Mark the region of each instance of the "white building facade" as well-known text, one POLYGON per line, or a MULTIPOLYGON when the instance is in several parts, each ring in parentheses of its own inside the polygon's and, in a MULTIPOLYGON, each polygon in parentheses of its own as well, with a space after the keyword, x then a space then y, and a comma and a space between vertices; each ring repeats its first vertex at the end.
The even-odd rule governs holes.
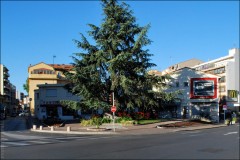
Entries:
POLYGON ((173 78, 166 83, 172 87, 165 89, 165 92, 170 92, 181 91, 177 98, 179 100, 174 104, 170 104, 176 108, 175 109, 176 118, 199 119, 205 119, 214 122, 219 122, 219 108, 218 101, 219 103, 218 87, 218 83, 219 76, 213 75, 198 71, 194 69, 186 67, 171 73, 170 76, 173 78))
POLYGON ((37 116, 38 119, 43 120, 41 119, 46 119, 50 117, 52 118, 52 117, 56 118, 60 120, 70 120, 74 119, 74 117, 71 112, 70 114, 68 111, 65 107, 60 104, 61 99, 62 100, 68 100, 80 102, 80 97, 76 96, 71 93, 66 89, 64 84, 40 84, 42 85, 37 85, 39 89, 38 89, 34 91, 35 95, 35 108, 37 116))
POLYGON ((222 106, 227 104, 227 108, 231 110, 239 111, 240 101, 240 69, 239 62, 240 60, 239 49, 235 48, 231 49, 230 48, 228 55, 217 59, 194 66, 193 68, 197 70, 202 72, 214 74, 220 76, 219 90, 220 104, 220 109, 222 112, 222 106))

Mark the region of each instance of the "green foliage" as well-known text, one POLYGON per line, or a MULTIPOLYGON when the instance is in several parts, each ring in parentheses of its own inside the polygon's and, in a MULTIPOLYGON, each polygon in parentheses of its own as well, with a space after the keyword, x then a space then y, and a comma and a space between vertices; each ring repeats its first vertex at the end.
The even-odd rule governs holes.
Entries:
POLYGON ((81 107, 80 102, 69 100, 60 100, 60 104, 67 107, 72 109, 75 110, 80 109, 80 105, 81 107))
POLYGON ((80 125, 86 127, 95 125, 94 124, 94 123, 92 119, 86 120, 83 119, 83 121, 82 119, 80 125))
POLYGON ((100 27, 93 24, 89 24, 90 30, 87 34, 95 41, 95 45, 91 44, 83 34, 80 34, 82 40, 74 40, 78 48, 82 51, 72 56, 74 68, 73 68, 72 72, 65 73, 67 78, 72 81, 72 86, 70 90, 75 94, 83 97, 82 102, 85 105, 90 108, 109 108, 110 103, 109 96, 114 91, 115 102, 118 107, 125 108, 132 108, 136 107, 143 108, 151 108, 158 105, 158 97, 155 92, 152 91, 152 86, 156 84, 159 86, 163 85, 167 77, 159 77, 147 74, 147 70, 156 65, 150 62, 152 54, 150 54, 148 49, 142 49, 151 43, 147 36, 150 25, 148 25, 141 27, 136 23, 136 19, 126 3, 119 4, 116 0, 103 0, 102 3, 104 19, 100 27))
POLYGON ((24 83, 23 85, 23 89, 28 93, 29 93, 29 82, 27 78, 25 85, 24 83))
POLYGON ((102 118, 100 117, 95 116, 92 118, 93 122, 93 124, 97 127, 95 128, 99 128, 100 125, 102 125, 102 118))
POLYGON ((237 122, 237 117, 233 117, 232 120, 232 121, 237 122))
POLYGON ((112 119, 104 117, 102 120, 102 123, 111 123, 112 121, 112 119))
POLYGON ((87 127, 90 126, 96 126, 96 128, 99 128, 101 124, 102 126, 102 118, 100 117, 95 116, 93 117, 92 118, 88 120, 83 120, 85 119, 81 120, 81 126, 87 127))

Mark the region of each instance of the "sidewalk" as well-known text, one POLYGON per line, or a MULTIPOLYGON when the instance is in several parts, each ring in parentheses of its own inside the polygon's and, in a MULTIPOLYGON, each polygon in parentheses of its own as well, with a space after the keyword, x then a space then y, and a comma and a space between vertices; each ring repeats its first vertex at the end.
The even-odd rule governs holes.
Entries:
POLYGON ((65 124, 63 127, 53 127, 51 128, 46 126, 42 126, 42 128, 40 128, 39 124, 30 129, 32 130, 30 131, 37 132, 53 133, 60 134, 71 134, 92 135, 99 135, 97 134, 104 135, 120 135, 136 135, 157 134, 163 134, 181 131, 187 131, 205 129, 220 127, 225 127, 226 125, 221 123, 217 124, 204 124, 196 126, 178 127, 172 127, 168 128, 162 127, 157 127, 160 125, 169 124, 177 122, 181 122, 180 120, 178 121, 169 121, 156 123, 152 124, 142 125, 122 126, 121 124, 115 124, 114 126, 111 124, 104 124, 99 128, 101 129, 97 129, 93 127, 84 127, 80 126, 80 123, 65 124), (114 130, 115 127, 115 132, 114 130))

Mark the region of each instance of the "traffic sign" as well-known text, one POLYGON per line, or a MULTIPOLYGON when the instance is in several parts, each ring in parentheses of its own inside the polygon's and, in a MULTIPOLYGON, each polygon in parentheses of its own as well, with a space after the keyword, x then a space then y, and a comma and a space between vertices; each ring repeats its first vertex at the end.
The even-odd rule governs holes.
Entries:
POLYGON ((117 108, 116 110, 116 106, 112 106, 111 108, 111 112, 116 112, 117 108))

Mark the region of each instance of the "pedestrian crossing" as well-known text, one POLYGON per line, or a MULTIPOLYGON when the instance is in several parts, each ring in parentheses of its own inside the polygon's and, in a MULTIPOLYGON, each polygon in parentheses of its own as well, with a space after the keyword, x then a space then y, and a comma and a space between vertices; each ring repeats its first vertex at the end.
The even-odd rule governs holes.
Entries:
POLYGON ((61 143, 66 141, 56 140, 48 140, 44 139, 46 140, 32 140, 16 141, 2 141, 1 144, 1 148, 12 147, 20 147, 24 146, 39 145, 50 144, 57 143, 61 143))
POLYGON ((54 137, 56 138, 50 137, 52 138, 35 139, 21 140, 13 140, 15 141, 6 138, 2 139, 1 140, 1 148, 14 147, 32 146, 33 145, 45 145, 49 144, 62 143, 71 141, 76 140, 92 140, 106 138, 111 138, 109 137, 54 137))

